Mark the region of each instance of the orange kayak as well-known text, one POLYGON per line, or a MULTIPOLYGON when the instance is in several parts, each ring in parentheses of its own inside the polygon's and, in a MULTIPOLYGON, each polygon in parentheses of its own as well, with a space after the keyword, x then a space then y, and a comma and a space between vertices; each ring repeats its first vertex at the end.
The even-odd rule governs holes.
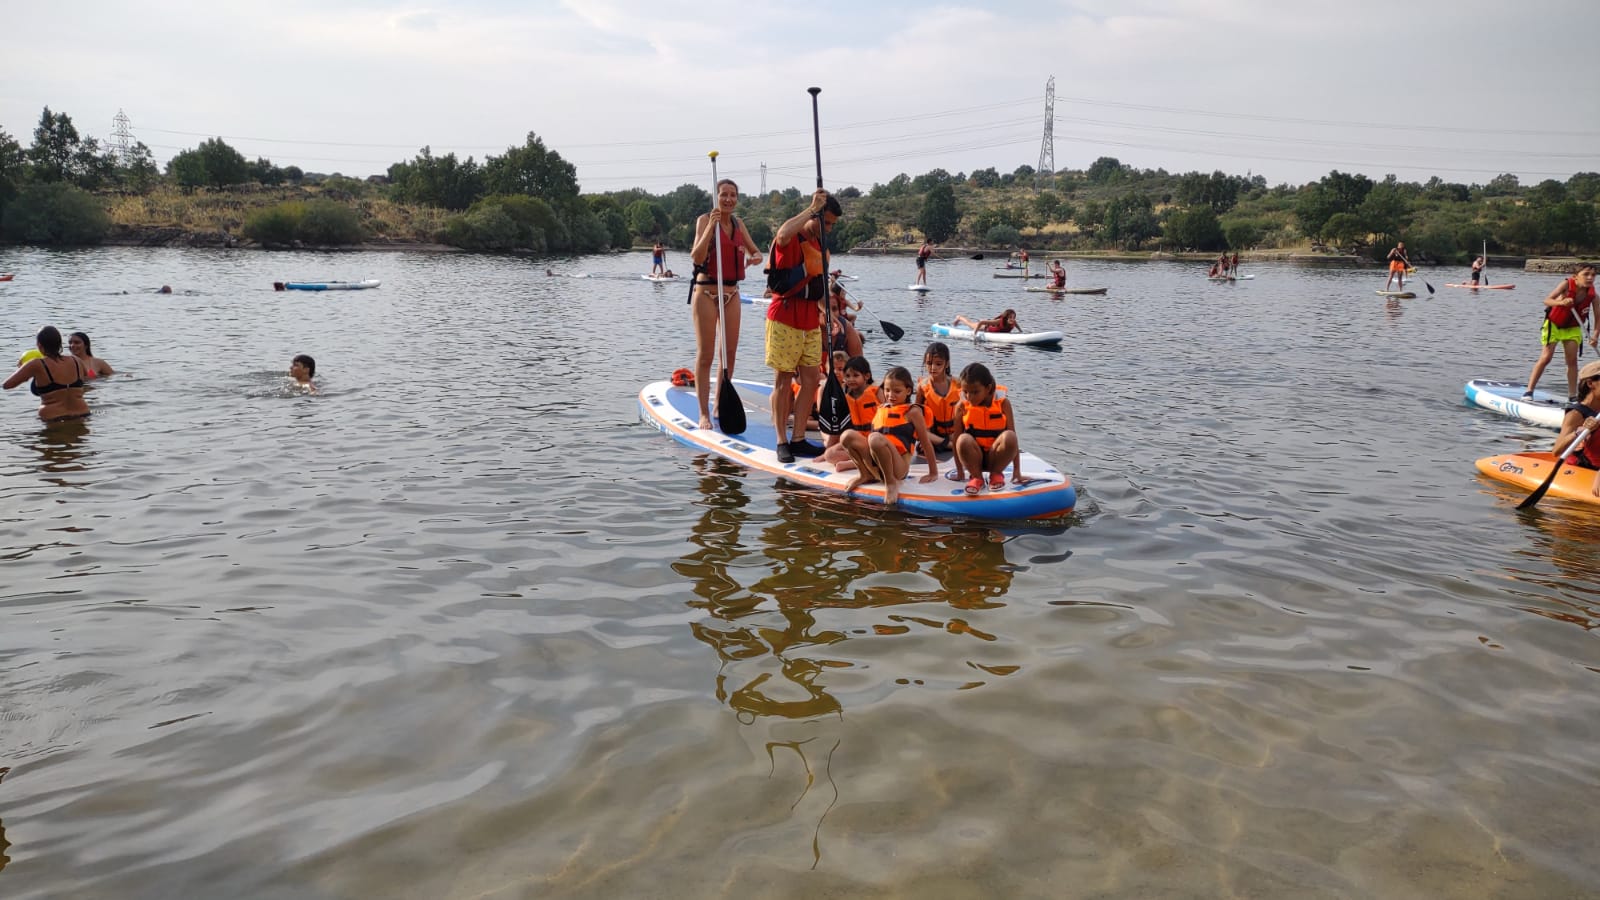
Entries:
MULTIPOLYGON (((1477 469, 1488 477, 1520 488, 1530 493, 1541 485, 1549 474, 1554 461, 1551 452, 1506 453, 1476 460, 1477 469)), ((1592 505, 1600 505, 1600 498, 1592 493, 1596 472, 1567 463, 1561 469, 1546 495, 1592 505)))

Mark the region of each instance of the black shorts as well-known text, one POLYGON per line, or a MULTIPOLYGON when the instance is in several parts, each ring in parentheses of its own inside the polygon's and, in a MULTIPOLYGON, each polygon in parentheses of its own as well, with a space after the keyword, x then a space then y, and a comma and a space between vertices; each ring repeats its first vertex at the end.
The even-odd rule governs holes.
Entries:
POLYGON ((916 258, 916 264, 917 268, 921 269, 925 267, 926 258, 920 256, 916 258))

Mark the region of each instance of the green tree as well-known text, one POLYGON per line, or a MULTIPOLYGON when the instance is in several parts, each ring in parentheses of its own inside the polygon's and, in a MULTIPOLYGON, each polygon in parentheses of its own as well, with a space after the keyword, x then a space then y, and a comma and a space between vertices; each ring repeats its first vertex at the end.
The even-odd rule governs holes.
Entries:
POLYGON ((249 164, 241 154, 218 137, 202 141, 197 149, 202 161, 207 184, 212 187, 219 188, 251 181, 249 164))
POLYGON ((63 181, 29 184, 23 188, 12 202, 6 205, 0 227, 9 239, 33 243, 69 245, 94 244, 103 239, 109 228, 109 216, 99 201, 83 190, 63 181))
POLYGON ((128 160, 121 170, 120 176, 123 186, 141 194, 147 194, 159 181, 160 173, 149 147, 142 142, 136 142, 130 151, 128 160))
POLYGON ((465 210, 485 195, 483 169, 470 157, 464 162, 459 162, 453 152, 436 158, 425 145, 412 161, 392 164, 387 173, 392 185, 393 196, 398 202, 428 205, 450 210, 465 210))
POLYGON ((174 155, 167 163, 166 173, 176 184, 186 192, 205 185, 207 178, 203 159, 196 150, 185 150, 174 155))
POLYGON ((661 206, 673 224, 693 225, 699 215, 709 212, 714 202, 711 194, 699 186, 691 183, 684 183, 662 198, 661 206))
POLYGON ((16 139, 0 128, 0 215, 6 206, 18 195, 27 173, 27 155, 16 139))
POLYGON ((67 180, 73 175, 73 163, 81 148, 82 141, 69 116, 64 113, 55 114, 46 106, 34 131, 34 142, 28 152, 35 179, 42 182, 55 182, 67 180))
POLYGON ((1000 178, 999 174, 993 166, 973 171, 969 177, 969 181, 972 186, 980 188, 992 188, 998 186, 1000 178))
POLYGON ((1596 214, 1594 204, 1566 200, 1544 209, 1543 238, 1552 244, 1561 246, 1569 253, 1579 249, 1588 249, 1596 247, 1596 214))
POLYGON ((1402 195, 1392 176, 1383 182, 1375 185, 1368 191, 1357 211, 1358 216, 1370 232, 1388 237, 1401 234, 1411 221, 1410 205, 1402 195))
POLYGON ((1520 190, 1520 181, 1515 174, 1505 173, 1494 177, 1483 189, 1483 195, 1487 197, 1504 196, 1515 196, 1520 190))
POLYGON ((926 192, 938 186, 947 186, 952 179, 949 172, 941 168, 936 168, 912 179, 911 187, 914 192, 926 192))
POLYGON ((625 213, 629 230, 635 235, 651 239, 657 239, 668 231, 671 226, 671 220, 657 204, 644 200, 638 200, 631 204, 625 213))
POLYGON ((868 193, 869 197, 876 199, 890 199, 905 196, 910 190, 911 178, 902 172, 884 184, 875 184, 868 193))
POLYGON ((273 186, 282 184, 285 179, 284 171, 275 165, 268 159, 264 157, 258 157, 256 161, 248 165, 248 178, 264 185, 273 186))
POLYGON ((1057 221, 1056 217, 1061 205, 1061 197, 1053 191, 1047 189, 1042 191, 1033 199, 1033 207, 1041 222, 1046 224, 1057 221))
POLYGON ((1175 210, 1168 215, 1162 231, 1168 244, 1179 248, 1207 251, 1222 250, 1226 245, 1221 225, 1208 204, 1194 207, 1175 210))
POLYGON ((1552 179, 1546 179, 1528 190, 1526 196, 1531 203, 1537 206, 1553 206, 1567 199, 1567 188, 1563 183, 1552 179))
POLYGON ((1112 184, 1123 180, 1127 172, 1127 167, 1115 158, 1103 156, 1095 160, 1086 171, 1086 178, 1091 184, 1102 185, 1112 184))
POLYGON ((1252 248, 1260 243, 1266 230, 1262 223, 1255 219, 1228 219, 1222 223, 1223 234, 1229 247, 1236 250, 1244 250, 1252 248))
POLYGON ((1600 201, 1600 173, 1588 172, 1579 172, 1569 178, 1566 184, 1567 194, 1573 200, 1593 202, 1600 201))
MULTIPOLYGON (((878 229, 876 219, 869 214, 864 213, 847 217, 834 234, 834 242, 840 251, 847 251, 856 246, 875 237, 878 229)), ((752 231, 752 239, 756 238, 752 231)), ((758 246, 767 246, 759 243, 758 246)))
POLYGON ((632 236, 625 217, 619 209, 609 208, 597 212, 607 231, 609 246, 616 248, 625 248, 630 246, 632 242, 632 236))
POLYGON ((1320 233, 1322 240, 1331 245, 1344 249, 1353 249, 1363 245, 1369 232, 1368 227, 1362 217, 1355 213, 1339 212, 1329 217, 1320 233))
POLYGON ((556 152, 547 148, 538 136, 530 130, 523 146, 510 148, 501 156, 488 158, 484 165, 484 187, 489 193, 506 195, 517 194, 541 198, 555 205, 577 197, 579 193, 575 167, 556 152))
POLYGON ((1123 195, 1110 203, 1106 213, 1104 229, 1104 237, 1113 244, 1135 250, 1146 241, 1160 235, 1160 226, 1153 210, 1153 204, 1148 195, 1141 193, 1123 195))
POLYGON ((960 219, 960 215, 953 191, 947 183, 940 183, 928 191, 917 219, 917 226, 932 241, 937 243, 946 241, 954 234, 960 219))

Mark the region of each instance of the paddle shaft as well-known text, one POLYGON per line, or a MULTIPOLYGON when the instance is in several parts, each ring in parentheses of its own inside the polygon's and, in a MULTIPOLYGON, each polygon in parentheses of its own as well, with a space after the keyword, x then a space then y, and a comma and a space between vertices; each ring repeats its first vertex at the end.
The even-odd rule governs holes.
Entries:
MULTIPOLYGON (((904 335, 904 331, 896 324, 880 318, 878 320, 881 330, 894 342, 898 342, 904 335)), ((839 288, 847 298, 856 302, 858 306, 864 310, 864 303, 858 299, 840 284, 839 288)))
MULTIPOLYGON (((712 236, 717 273, 712 286, 715 300, 717 337, 719 360, 718 394, 716 400, 716 410, 719 429, 725 434, 736 434, 744 432, 747 428, 742 402, 733 384, 727 362, 726 316, 724 309, 724 273, 721 249, 721 221, 714 221, 710 223, 715 230, 712 236)), ((718 195, 717 150, 709 153, 712 168, 714 209, 720 212, 720 200, 718 195)))
POLYGON ((1565 463, 1566 459, 1586 441, 1589 435, 1589 429, 1585 428, 1580 430, 1562 454, 1552 454, 1554 458, 1552 470, 1541 485, 1518 505, 1519 510, 1530 508, 1538 503, 1548 491, 1565 463))
MULTIPOLYGON (((823 362, 824 383, 815 417, 821 429, 828 434, 841 434, 851 422, 848 402, 831 361, 826 358, 823 362)), ((819 192, 824 188, 820 149, 820 124, 818 104, 819 87, 809 87, 808 92, 812 97, 814 146, 816 165, 816 185, 819 192)), ((822 259, 822 273, 830 272, 826 221, 826 206, 816 214, 817 233, 822 259)), ((833 302, 825 277, 824 284, 824 306, 826 334, 831 338, 833 319, 833 302)))

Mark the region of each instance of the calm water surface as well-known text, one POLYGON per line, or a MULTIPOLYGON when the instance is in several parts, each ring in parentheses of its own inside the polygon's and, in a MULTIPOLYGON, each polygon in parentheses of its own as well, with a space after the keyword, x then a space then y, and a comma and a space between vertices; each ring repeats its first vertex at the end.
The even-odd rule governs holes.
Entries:
MULTIPOLYGON (((637 421, 636 393, 692 357, 683 287, 643 283, 647 253, 555 260, 396 253, 319 254, 110 249, 66 253, 0 247, 0 338, 19 354, 42 323, 86 331, 121 375, 91 388, 92 421, 76 431, 41 427, 25 389, 0 396, 0 821, 0 896, 45 897, 475 898, 590 897, 1572 897, 1600 895, 1595 823, 1600 787, 1600 515, 1553 500, 1519 518, 1516 493, 1477 477, 1472 459, 1552 437, 1461 404, 1468 377, 1524 378, 1537 346, 1538 299, 1555 279, 1516 273, 1517 291, 1478 297, 1441 287, 1463 272, 1425 271, 1439 296, 1385 302, 1380 271, 1254 266, 1255 281, 1212 286, 1197 265, 1072 263, 1070 280, 1111 294, 1055 300, 992 277, 992 260, 932 263, 929 296, 910 295, 911 260, 847 258, 874 367, 919 364, 929 322, 1017 307, 1023 326, 1067 331, 1062 351, 955 346, 956 366, 981 359, 1012 389, 1026 446, 1070 473, 1081 490, 1078 512, 1064 523, 1002 526, 916 519, 805 492, 694 453, 637 421), (381 277, 380 290, 339 294, 272 293, 272 280, 381 277), (318 358, 321 397, 287 391, 281 374, 300 351, 318 358), (875 330, 880 316, 908 330, 897 344, 875 330), (546 265, 593 279, 546 279, 546 265)), ((758 315, 746 312, 739 374, 764 378, 758 315)))

